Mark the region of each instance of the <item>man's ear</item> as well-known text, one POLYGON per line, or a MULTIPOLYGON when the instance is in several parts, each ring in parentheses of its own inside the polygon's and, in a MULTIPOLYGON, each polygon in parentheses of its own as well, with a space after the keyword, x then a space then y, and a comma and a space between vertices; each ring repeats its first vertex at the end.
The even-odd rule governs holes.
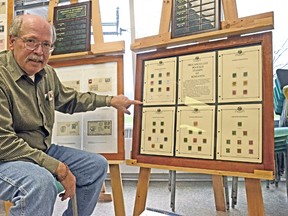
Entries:
POLYGON ((14 49, 14 44, 16 40, 16 38, 12 36, 9 36, 9 49, 12 50, 14 49))

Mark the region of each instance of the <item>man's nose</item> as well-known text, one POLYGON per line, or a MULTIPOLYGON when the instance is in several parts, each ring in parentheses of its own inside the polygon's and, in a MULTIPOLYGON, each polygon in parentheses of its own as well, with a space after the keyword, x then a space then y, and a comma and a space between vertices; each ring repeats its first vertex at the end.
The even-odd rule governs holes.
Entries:
POLYGON ((37 53, 39 53, 43 54, 44 53, 43 50, 42 44, 38 44, 33 51, 37 53))

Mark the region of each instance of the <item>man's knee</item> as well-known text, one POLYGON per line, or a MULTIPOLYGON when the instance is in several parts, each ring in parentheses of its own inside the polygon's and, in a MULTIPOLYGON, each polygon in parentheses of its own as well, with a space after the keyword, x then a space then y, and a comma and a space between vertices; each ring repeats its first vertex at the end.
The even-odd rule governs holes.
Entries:
POLYGON ((101 154, 102 158, 102 162, 101 162, 104 169, 105 167, 106 173, 108 168, 108 163, 107 159, 103 156, 101 154))
POLYGON ((108 168, 108 163, 107 159, 103 156, 99 154, 97 154, 96 157, 95 162, 97 166, 97 168, 102 170, 104 175, 105 173, 106 175, 108 168))

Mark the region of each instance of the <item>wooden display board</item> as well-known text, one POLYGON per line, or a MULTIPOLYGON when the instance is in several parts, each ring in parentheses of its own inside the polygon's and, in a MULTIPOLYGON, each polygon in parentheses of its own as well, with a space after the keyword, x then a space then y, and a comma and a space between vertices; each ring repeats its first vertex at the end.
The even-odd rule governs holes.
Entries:
POLYGON ((215 30, 219 30, 220 24, 219 26, 221 13, 220 6, 220 0, 211 0, 193 1, 173 0, 173 12, 172 17, 171 28, 172 38, 181 37, 193 34, 215 30))
POLYGON ((236 0, 221 0, 224 17, 219 30, 176 38, 171 38, 170 26, 172 7, 172 1, 163 1, 160 25, 158 35, 136 39, 130 48, 135 52, 150 51, 144 54, 137 54, 137 73, 135 95, 136 99, 146 99, 142 107, 135 107, 132 159, 125 162, 129 165, 140 167, 134 210, 134 216, 139 215, 144 211, 149 183, 151 168, 208 174, 212 174, 212 180, 216 211, 227 211, 223 186, 223 176, 237 176, 245 178, 245 182, 248 210, 248 215, 265 215, 261 187, 261 179, 274 179, 274 162, 273 135, 274 131, 273 116, 272 71, 272 34, 268 33, 241 37, 241 34, 253 33, 273 29, 273 12, 238 18, 236 0), (155 142, 169 142, 173 148, 164 148, 164 144, 155 145, 155 142), (150 144, 150 149, 140 147, 142 142, 150 144), (154 119, 148 113, 158 105, 154 113, 154 119), (161 153, 161 155, 155 155, 155 147, 161 153), (170 47, 174 47, 179 45, 183 48, 164 49, 170 47), (254 128, 249 124, 253 121, 257 121, 254 128), (168 64, 169 71, 160 66, 168 64), (147 121, 141 119, 146 111, 147 121), (248 148, 248 152, 243 154, 244 147, 248 148), (241 62, 250 68, 241 67, 241 62), (148 87, 143 94, 143 85, 148 87), (158 67, 152 64, 158 60, 158 67), (172 125, 175 129, 170 128, 171 134, 167 130, 172 125), (143 140, 140 136, 148 134, 143 140), (169 140, 170 136, 174 136, 174 140, 169 140), (155 74, 162 76, 155 79, 155 74), (244 58, 238 57, 246 53, 244 58), (148 127, 142 122, 148 122, 148 127), (254 138, 250 133, 256 133, 254 138), (151 50, 158 49, 157 53, 151 50), (253 115, 253 120, 248 118, 253 115), (239 160, 230 161, 236 158, 239 160), (175 78, 171 75, 176 74, 175 78))
MULTIPOLYGON (((54 140, 59 141, 56 143, 90 151, 100 153, 109 160, 124 160, 125 156, 124 145, 124 113, 118 113, 113 107, 106 107, 104 108, 97 108, 95 111, 81 114, 68 115, 56 113, 56 119, 54 129, 54 140)), ((123 56, 119 55, 120 56, 107 56, 55 61, 51 61, 49 64, 54 67, 59 77, 63 84, 84 92, 89 91, 104 95, 116 95, 123 94, 124 90, 123 71, 123 56)))
MULTIPOLYGON (((83 52, 79 52, 71 53, 64 54, 54 55, 50 57, 51 60, 56 59, 74 58, 92 55, 111 55, 120 54, 124 53, 125 49, 125 41, 107 42, 104 41, 100 9, 99 0, 91 0, 91 10, 92 17, 91 24, 92 24, 94 44, 91 44, 91 50, 83 52)), ((57 0, 50 0, 49 3, 48 15, 48 19, 50 23, 53 23, 54 17, 54 10, 56 6, 57 8, 59 1, 57 0)), ((78 3, 78 0, 70 0, 70 4, 72 5, 78 3)))
POLYGON ((53 23, 55 27, 57 38, 55 44, 55 48, 52 54, 53 55, 81 52, 90 51, 91 49, 90 45, 91 35, 91 1, 87 1, 85 2, 78 3, 67 5, 59 6, 54 8, 54 18, 53 23))
POLYGON ((163 165, 234 172, 253 173, 258 170, 274 172, 273 117, 272 72, 272 36, 270 32, 256 35, 246 36, 189 46, 146 53, 137 55, 136 82, 135 98, 143 101, 143 107, 135 106, 135 111, 132 156, 139 163, 143 163, 163 165))
POLYGON ((131 49, 135 52, 143 51, 147 51, 155 49, 166 48, 170 46, 174 46, 186 44, 191 43, 195 43, 227 37, 236 36, 243 34, 252 33, 263 31, 270 30, 274 28, 274 16, 273 12, 269 12, 245 17, 238 17, 238 14, 236 0, 221 0, 223 10, 224 18, 221 22, 219 30, 212 31, 176 38, 172 38, 170 30, 172 7, 173 1, 163 1, 161 17, 159 30, 159 34, 142 38, 137 38, 131 45, 131 49))

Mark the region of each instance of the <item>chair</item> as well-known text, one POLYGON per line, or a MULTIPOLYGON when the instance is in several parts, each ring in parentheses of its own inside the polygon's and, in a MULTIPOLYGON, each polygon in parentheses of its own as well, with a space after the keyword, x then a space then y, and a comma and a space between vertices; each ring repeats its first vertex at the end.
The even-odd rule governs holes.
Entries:
MULTIPOLYGON (((78 216, 77 204, 77 200, 76 193, 75 195, 72 199, 72 206, 73 216, 78 216)), ((6 201, 4 202, 6 214, 6 216, 10 215, 9 214, 9 210, 12 205, 13 207, 13 203, 9 202, 10 201, 6 201)), ((64 191, 64 188, 61 183, 55 180, 56 185, 57 187, 58 193, 60 193, 64 191)))
MULTIPOLYGON (((281 176, 283 172, 281 164, 283 160, 284 164, 284 171, 286 179, 286 188, 287 198, 288 196, 288 178, 287 180, 288 174, 288 169, 287 164, 288 158, 287 151, 288 131, 288 127, 279 127, 274 129, 274 143, 275 171, 275 186, 278 187, 278 183, 280 180, 281 176)), ((269 183, 268 186, 269 188, 269 183)))

